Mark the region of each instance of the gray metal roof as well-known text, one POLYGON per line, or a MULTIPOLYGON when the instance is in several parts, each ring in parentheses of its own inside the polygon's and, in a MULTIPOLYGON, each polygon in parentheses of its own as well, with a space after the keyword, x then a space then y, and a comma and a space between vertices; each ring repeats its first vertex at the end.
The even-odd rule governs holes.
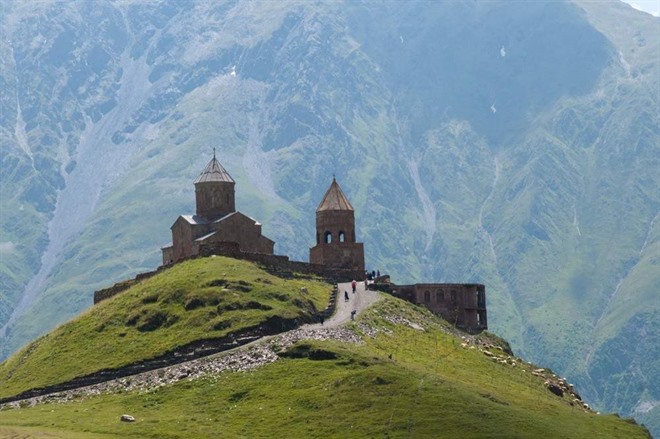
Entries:
POLYGON ((188 223, 193 224, 207 224, 208 222, 205 218, 200 216, 194 215, 181 215, 179 216, 188 222, 188 223))
POLYGON ((203 236, 196 239, 194 240, 198 242, 199 242, 203 241, 216 234, 217 232, 218 231, 214 231, 212 232, 207 234, 203 236))
POLYGON ((194 184, 202 183, 215 182, 221 182, 236 183, 233 179, 219 162, 216 158, 215 153, 212 159, 201 173, 194 182, 194 184))
POLYGON ((254 225, 261 225, 258 221, 253 218, 238 211, 234 211, 226 215, 225 216, 213 221, 213 223, 219 223, 234 215, 240 214, 241 215, 251 220, 256 224, 254 225))
POLYGON ((225 219, 230 217, 239 212, 235 211, 234 211, 220 218, 213 221, 213 223, 219 223, 225 220, 225 219))

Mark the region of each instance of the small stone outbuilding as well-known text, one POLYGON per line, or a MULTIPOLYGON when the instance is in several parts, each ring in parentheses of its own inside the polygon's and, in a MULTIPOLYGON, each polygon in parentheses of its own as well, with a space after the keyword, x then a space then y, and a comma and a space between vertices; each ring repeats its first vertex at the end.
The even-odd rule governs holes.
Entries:
POLYGON ((257 221, 242 213, 235 210, 235 181, 222 166, 214 155, 212 159, 194 182, 196 197, 196 215, 180 215, 171 227, 172 235, 172 244, 162 248, 163 265, 174 263, 185 258, 198 255, 203 246, 217 246, 224 243, 230 243, 238 246, 241 252, 247 253, 274 254, 274 241, 262 235, 261 226, 257 221))

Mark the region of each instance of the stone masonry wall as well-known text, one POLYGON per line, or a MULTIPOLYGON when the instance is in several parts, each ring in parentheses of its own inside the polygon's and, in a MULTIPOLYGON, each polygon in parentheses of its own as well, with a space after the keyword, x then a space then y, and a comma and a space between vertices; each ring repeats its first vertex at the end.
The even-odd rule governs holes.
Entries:
MULTIPOLYGON (((296 261, 290 261, 287 256, 240 252, 238 243, 228 242, 210 244, 199 247, 199 256, 182 259, 184 260, 215 255, 220 255, 253 262, 262 265, 265 270, 279 277, 290 278, 296 273, 313 276, 319 276, 330 283, 347 282, 353 280, 364 280, 365 272, 327 267, 322 265, 296 261)), ((126 290, 142 280, 151 277, 173 265, 173 264, 160 266, 157 270, 139 274, 133 279, 120 282, 115 284, 111 287, 94 292, 94 305, 126 290)))

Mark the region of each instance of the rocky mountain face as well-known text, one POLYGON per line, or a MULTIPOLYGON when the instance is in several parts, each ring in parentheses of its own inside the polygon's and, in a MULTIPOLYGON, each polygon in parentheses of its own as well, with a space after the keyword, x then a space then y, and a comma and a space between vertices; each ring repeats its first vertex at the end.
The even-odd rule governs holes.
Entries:
POLYGON ((194 212, 193 181, 216 147, 219 159, 237 181, 237 208, 262 222, 264 234, 276 240, 276 252, 304 261, 314 241, 314 211, 334 173, 356 209, 358 240, 365 242, 367 266, 389 273, 395 281, 481 282, 487 285, 490 329, 510 340, 517 354, 557 370, 584 389, 583 397, 598 409, 632 414, 651 426, 660 416, 659 288, 660 236, 659 20, 618 2, 327 2, 233 2, 10 2, 2 5, 0 68, 0 356, 7 356, 28 341, 91 305, 92 291, 156 266, 177 214, 194 212))

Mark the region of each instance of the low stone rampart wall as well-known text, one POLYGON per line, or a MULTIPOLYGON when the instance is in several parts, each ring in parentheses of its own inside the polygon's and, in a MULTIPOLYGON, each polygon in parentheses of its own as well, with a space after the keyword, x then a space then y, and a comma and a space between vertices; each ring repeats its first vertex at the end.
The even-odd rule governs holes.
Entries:
MULTIPOLYGON (((220 255, 253 262, 261 265, 263 269, 272 274, 284 278, 291 278, 302 275, 315 276, 320 277, 330 283, 348 282, 352 280, 360 280, 364 279, 364 274, 357 270, 342 269, 329 267, 323 265, 289 260, 288 256, 240 252, 236 243, 217 243, 219 244, 199 246, 199 255, 184 260, 192 259, 214 255, 220 255)), ((112 297, 128 289, 142 280, 149 278, 174 265, 174 264, 160 266, 157 270, 139 274, 133 279, 120 282, 108 288, 102 289, 94 292, 94 304, 112 297)))
POLYGON ((162 266, 155 270, 148 272, 137 274, 134 279, 127 280, 119 282, 115 284, 111 287, 99 290, 94 292, 94 304, 107 299, 114 296, 119 293, 124 291, 136 284, 142 280, 149 278, 155 275, 163 270, 167 266, 162 266))
POLYGON ((319 264, 313 264, 305 262, 289 260, 288 256, 253 253, 249 253, 240 251, 237 244, 233 243, 220 243, 217 245, 208 245, 200 246, 199 251, 200 256, 220 255, 231 257, 237 259, 248 260, 262 265, 266 271, 281 277, 292 277, 293 273, 304 274, 322 277, 331 283, 344 282, 348 282, 354 280, 363 280, 365 274, 359 270, 335 268, 319 264))

